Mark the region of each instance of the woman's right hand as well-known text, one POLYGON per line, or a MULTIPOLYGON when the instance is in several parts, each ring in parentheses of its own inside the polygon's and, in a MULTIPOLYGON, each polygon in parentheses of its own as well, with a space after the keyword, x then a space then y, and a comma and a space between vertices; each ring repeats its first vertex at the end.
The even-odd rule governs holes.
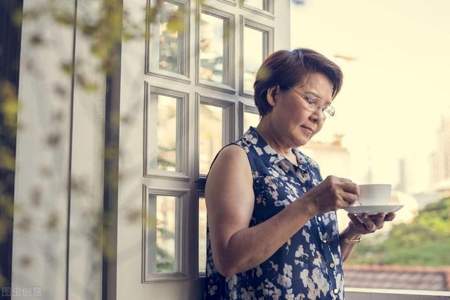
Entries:
POLYGON ((359 195, 359 186, 351 181, 351 180, 334 176, 328 176, 325 180, 305 194, 305 196, 310 205, 313 215, 319 214, 338 209, 347 207, 351 205, 356 201, 358 201, 359 195))

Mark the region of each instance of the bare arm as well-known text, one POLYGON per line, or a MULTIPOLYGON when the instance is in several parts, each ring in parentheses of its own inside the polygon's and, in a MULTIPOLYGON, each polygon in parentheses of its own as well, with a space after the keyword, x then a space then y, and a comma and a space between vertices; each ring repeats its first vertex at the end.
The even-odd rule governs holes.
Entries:
POLYGON ((205 192, 211 241, 212 245, 213 259, 219 272, 226 277, 231 276, 236 273, 245 271, 259 265, 271 256, 314 215, 339 208, 347 207, 357 199, 357 186, 349 180, 332 176, 327 177, 323 182, 289 205, 280 212, 264 222, 249 228, 250 221, 254 206, 253 181, 250 166, 245 152, 239 147, 234 145, 226 148, 219 154, 209 173, 205 192))
POLYGON ((205 192, 208 214, 208 221, 211 235, 213 258, 219 272, 226 277, 252 268, 265 261, 274 253, 315 214, 312 201, 296 201, 276 215, 262 223, 249 228, 249 223, 252 215, 254 202, 253 183, 250 166, 245 152, 237 146, 229 146, 220 153, 209 174, 205 192))
POLYGON ((356 244, 355 242, 352 242, 352 240, 357 239, 359 239, 361 235, 360 234, 352 233, 347 227, 347 229, 343 231, 340 235, 340 244, 343 261, 347 260, 353 250, 353 249, 356 244))

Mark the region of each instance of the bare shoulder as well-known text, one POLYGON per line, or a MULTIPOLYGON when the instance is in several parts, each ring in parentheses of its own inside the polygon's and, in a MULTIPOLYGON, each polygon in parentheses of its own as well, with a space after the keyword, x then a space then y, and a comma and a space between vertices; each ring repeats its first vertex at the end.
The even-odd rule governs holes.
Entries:
POLYGON ((247 155, 243 149, 237 145, 231 145, 222 149, 212 166, 208 175, 205 192, 205 196, 209 215, 213 211, 220 212, 222 216, 227 214, 237 216, 238 215, 236 211, 248 205, 251 206, 253 202, 253 182, 250 164, 248 160, 247 155))
POLYGON ((206 205, 208 217, 208 224, 214 261, 219 269, 226 270, 229 263, 225 258, 228 256, 227 245, 234 234, 248 227, 250 223, 254 205, 253 182, 250 165, 245 150, 237 145, 231 145, 224 148, 218 155, 209 172, 206 185, 205 194, 206 205))
POLYGON ((237 145, 230 145, 222 149, 222 150, 218 155, 208 175, 208 181, 210 182, 214 181, 215 177, 219 177, 223 179, 225 177, 238 174, 241 172, 247 173, 247 175, 251 175, 251 170, 247 156, 247 155, 243 149, 237 145))
POLYGON ((231 144, 222 149, 222 150, 219 154, 217 160, 222 159, 220 160, 224 160, 237 161, 235 160, 247 161, 247 156, 243 148, 235 144, 231 144))

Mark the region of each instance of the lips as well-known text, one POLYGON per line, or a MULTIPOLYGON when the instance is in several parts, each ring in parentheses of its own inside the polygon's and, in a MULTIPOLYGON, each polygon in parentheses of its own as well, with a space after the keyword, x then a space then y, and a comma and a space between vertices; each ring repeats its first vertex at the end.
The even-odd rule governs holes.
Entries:
POLYGON ((313 129, 307 126, 302 125, 301 127, 309 132, 309 134, 311 134, 315 131, 313 129))

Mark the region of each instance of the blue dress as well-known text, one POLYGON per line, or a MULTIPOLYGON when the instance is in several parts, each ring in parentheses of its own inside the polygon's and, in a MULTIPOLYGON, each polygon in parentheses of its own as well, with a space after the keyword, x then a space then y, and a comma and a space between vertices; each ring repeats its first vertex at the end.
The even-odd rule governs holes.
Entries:
MULTIPOLYGON (((339 241, 336 213, 332 211, 313 217, 266 261, 251 269, 226 278, 217 271, 214 265, 208 230, 207 246, 206 289, 204 293, 205 299, 338 299, 344 299, 342 259, 339 241)), ((245 150, 249 160, 253 176, 254 208, 249 226, 255 226, 277 214, 292 202, 297 200, 302 195, 322 181, 318 165, 311 159, 297 150, 293 150, 297 159, 297 166, 275 152, 260 135, 255 128, 251 127, 235 144, 245 150)))

